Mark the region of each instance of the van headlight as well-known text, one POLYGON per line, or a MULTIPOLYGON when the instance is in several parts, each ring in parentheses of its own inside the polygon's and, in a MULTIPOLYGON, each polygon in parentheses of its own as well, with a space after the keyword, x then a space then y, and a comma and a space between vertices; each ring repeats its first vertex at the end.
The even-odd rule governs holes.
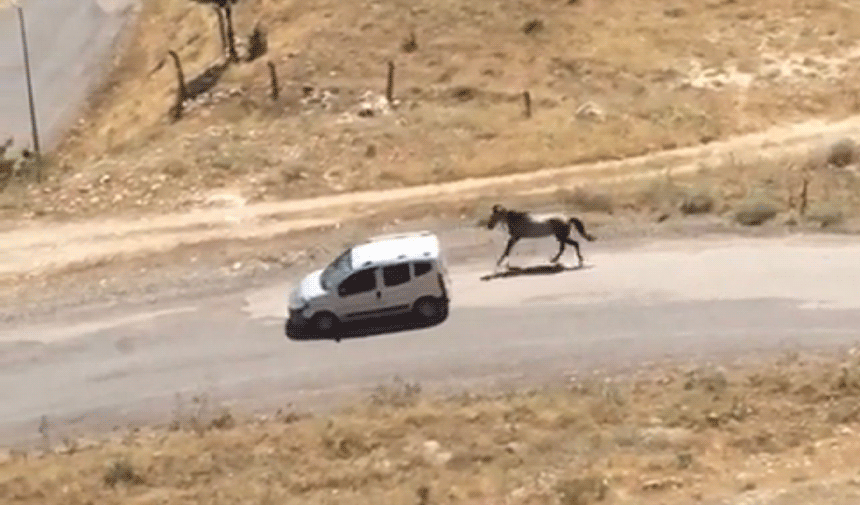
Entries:
POLYGON ((301 297, 297 291, 290 294, 288 304, 290 309, 294 309, 300 311, 304 310, 308 305, 308 301, 301 297))

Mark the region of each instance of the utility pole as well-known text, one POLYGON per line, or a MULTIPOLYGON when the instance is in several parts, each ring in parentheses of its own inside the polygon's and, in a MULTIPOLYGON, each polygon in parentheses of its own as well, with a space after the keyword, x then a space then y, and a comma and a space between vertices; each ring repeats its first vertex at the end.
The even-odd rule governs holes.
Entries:
MULTIPOLYGON (((23 56, 24 60, 28 94, 29 107, 31 120, 33 147, 38 162, 41 158, 38 130, 36 120, 36 114, 34 101, 28 50, 23 10, 21 6, 16 6, 18 13, 22 42, 23 56)), ((41 178, 40 172, 37 177, 41 178)))

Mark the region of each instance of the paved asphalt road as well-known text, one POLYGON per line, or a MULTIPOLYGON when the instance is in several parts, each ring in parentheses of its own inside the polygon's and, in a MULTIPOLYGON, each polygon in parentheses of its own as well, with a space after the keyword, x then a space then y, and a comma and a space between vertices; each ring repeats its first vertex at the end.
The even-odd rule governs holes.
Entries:
MULTIPOLYGON (((164 306, 153 305, 144 312, 115 308, 94 319, 60 316, 41 327, 3 328, 0 342, 0 445, 36 438, 39 416, 47 415, 57 436, 83 429, 107 429, 129 421, 164 420, 175 406, 175 394, 209 393, 214 401, 237 401, 243 408, 272 407, 292 402, 299 405, 387 381, 397 374, 434 387, 473 385, 496 378, 527 377, 671 357, 704 357, 725 353, 734 355, 799 346, 826 347, 853 343, 860 338, 860 242, 850 237, 791 238, 673 241, 625 246, 603 242, 585 246, 588 268, 547 275, 525 275, 481 281, 480 276, 491 271, 492 258, 452 266, 454 300, 450 319, 438 327, 342 341, 290 341, 282 334, 287 285, 282 284, 235 295, 164 306)), ((538 248, 543 263, 553 250, 548 242, 538 248)))
MULTIPOLYGON (((48 150, 58 138, 60 131, 75 120, 76 109, 86 97, 87 91, 100 78, 99 66, 111 53, 112 47, 126 20, 130 19, 128 8, 138 2, 134 0, 20 0, 20 4, 24 9, 38 124, 41 135, 42 148, 48 150)), ((0 8, 0 143, 10 135, 15 137, 17 147, 32 146, 30 120, 19 24, 16 11, 5 6, 0 8)))

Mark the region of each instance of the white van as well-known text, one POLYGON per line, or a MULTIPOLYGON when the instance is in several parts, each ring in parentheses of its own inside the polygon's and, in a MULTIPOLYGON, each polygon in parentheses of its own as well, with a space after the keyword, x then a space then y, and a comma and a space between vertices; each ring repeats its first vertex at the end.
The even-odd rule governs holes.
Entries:
POLYGON ((303 278, 290 295, 286 331, 288 336, 308 335, 328 336, 340 341, 340 324, 397 315, 411 314, 411 322, 426 325, 437 324, 447 319, 450 299, 447 269, 442 257, 438 237, 431 232, 424 231, 414 233, 376 237, 347 249, 325 268, 314 271, 303 278))

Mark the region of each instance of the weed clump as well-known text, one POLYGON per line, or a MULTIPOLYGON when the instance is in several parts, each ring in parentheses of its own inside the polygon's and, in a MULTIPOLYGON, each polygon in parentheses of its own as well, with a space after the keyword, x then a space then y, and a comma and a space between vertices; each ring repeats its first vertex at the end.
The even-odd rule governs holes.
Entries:
POLYGON ((808 221, 813 222, 824 228, 834 226, 842 223, 844 219, 844 215, 841 209, 834 202, 825 202, 813 205, 805 212, 805 217, 808 221))
POLYGON ((370 401, 375 406, 382 406, 405 407, 414 406, 417 402, 420 396, 421 388, 420 384, 408 382, 399 377, 394 377, 393 384, 389 385, 382 384, 371 394, 370 401))
POLYGON ((595 212, 612 214, 614 206, 612 198, 608 193, 589 190, 581 187, 578 187, 573 190, 559 190, 556 195, 559 200, 565 205, 576 211, 589 212, 595 212))
POLYGON ((702 192, 690 195, 685 195, 678 209, 684 214, 689 215, 708 214, 713 210, 715 202, 713 197, 706 193, 702 192))
POLYGON ((754 197, 741 202, 737 207, 734 218, 736 222, 744 226, 759 226, 772 219, 778 214, 779 209, 775 203, 767 199, 760 197, 754 197))
POLYGON ((143 477, 136 473, 134 469, 130 463, 126 461, 114 461, 105 474, 103 479, 105 484, 111 487, 115 487, 117 484, 136 485, 140 485, 144 483, 143 477))

